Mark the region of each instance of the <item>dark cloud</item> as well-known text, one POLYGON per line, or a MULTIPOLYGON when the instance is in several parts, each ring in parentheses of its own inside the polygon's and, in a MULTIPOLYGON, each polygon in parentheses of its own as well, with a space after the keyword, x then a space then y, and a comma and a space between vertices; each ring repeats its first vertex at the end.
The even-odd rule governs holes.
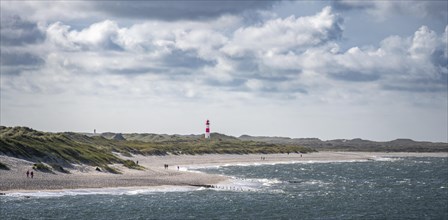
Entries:
POLYGON ((43 59, 38 56, 34 55, 30 53, 17 53, 7 52, 3 50, 2 49, 0 58, 1 57, 0 61, 1 69, 2 74, 9 75, 17 75, 27 70, 35 70, 41 67, 45 62, 43 59))
POLYGON ((43 59, 37 56, 30 53, 17 53, 3 52, 2 50, 1 57, 1 65, 4 66, 30 66, 39 65, 45 62, 43 59))
POLYGON ((352 4, 355 2, 349 2, 337 0, 333 0, 335 1, 332 1, 332 6, 334 9, 343 11, 344 10, 359 10, 372 9, 376 7, 376 5, 371 1, 360 1, 355 3, 357 4, 352 4))
POLYGON ((308 92, 306 89, 298 87, 291 88, 285 89, 279 88, 278 85, 273 84, 269 84, 271 85, 264 87, 260 89, 260 92, 265 93, 284 93, 288 94, 291 93, 295 93, 308 94, 308 92))
MULTIPOLYGON (((283 82, 291 80, 291 77, 288 76, 283 72, 275 74, 269 75, 271 76, 261 75, 254 75, 250 77, 250 78, 267 81, 274 82, 283 82)), ((288 72, 288 70, 285 71, 288 72)), ((297 73, 297 72, 298 71, 294 72, 297 73)))
POLYGON ((136 75, 152 73, 164 73, 168 71, 166 68, 156 68, 142 67, 140 68, 129 68, 113 69, 109 69, 107 72, 114 74, 123 75, 136 75))
POLYGON ((382 11, 383 13, 392 14, 398 13, 402 14, 407 15, 411 13, 415 16, 426 16, 438 19, 442 19, 446 21, 448 17, 448 10, 447 12, 448 5, 448 1, 414 1, 410 2, 406 1, 376 1, 348 0, 335 0, 331 2, 334 9, 342 11, 349 10, 369 10, 382 11), (387 5, 387 7, 379 6, 382 4, 387 5))
POLYGON ((252 54, 247 54, 246 56, 236 57, 227 57, 233 61, 234 67, 237 72, 237 74, 240 73, 246 74, 251 73, 259 73, 259 62, 257 58, 252 54))
POLYGON ((185 68, 196 69, 205 66, 212 66, 216 64, 214 61, 210 61, 206 60, 200 58, 193 52, 184 51, 175 49, 168 55, 167 55, 163 58, 163 62, 162 65, 166 67, 181 67, 185 68))
POLYGON ((330 77, 334 79, 345 81, 358 82, 364 82, 375 81, 380 79, 380 74, 368 73, 363 73, 355 71, 346 70, 342 70, 341 72, 330 74, 330 77))
POLYGON ((448 68, 448 61, 446 56, 445 55, 445 51, 444 53, 443 48, 438 48, 431 54, 430 59, 431 57, 431 62, 436 66, 444 68, 448 68))
POLYGON ((244 85, 247 80, 242 78, 234 78, 231 80, 225 81, 221 81, 214 79, 206 79, 205 82, 207 85, 215 87, 228 87, 230 90, 241 91, 244 86, 244 85))
POLYGON ((148 19, 152 19, 169 20, 169 21, 186 19, 189 20, 199 20, 217 17, 226 14, 235 14, 243 12, 247 10, 266 9, 271 7, 278 0, 265 0, 261 1, 251 0, 238 1, 214 0, 209 1, 101 1, 93 2, 95 10, 103 12, 109 15, 127 18, 148 19))
POLYGON ((33 44, 38 43, 44 40, 45 36, 38 28, 37 24, 35 23, 23 20, 17 15, 11 16, 5 15, 5 16, 1 15, 1 25, 0 29, 1 39, 1 46, 14 45, 18 45, 33 44))
MULTIPOLYGON (((421 77, 410 79, 404 79, 389 81, 383 84, 382 88, 386 90, 396 91, 411 92, 443 92, 448 93, 448 73, 444 72, 440 72, 435 76, 430 78, 428 77, 421 77)), ((423 76, 426 74, 420 74, 423 76)))

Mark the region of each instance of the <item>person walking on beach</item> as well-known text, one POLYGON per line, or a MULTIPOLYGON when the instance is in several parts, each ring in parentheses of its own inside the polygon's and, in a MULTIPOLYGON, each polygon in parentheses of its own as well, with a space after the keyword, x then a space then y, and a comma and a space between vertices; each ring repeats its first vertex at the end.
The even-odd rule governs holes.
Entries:
POLYGON ((31 172, 30 175, 31 173, 31 178, 33 178, 34 174, 32 170, 31 172))
POLYGON ((30 173, 28 169, 26 173, 27 178, 29 178, 29 175, 30 173))

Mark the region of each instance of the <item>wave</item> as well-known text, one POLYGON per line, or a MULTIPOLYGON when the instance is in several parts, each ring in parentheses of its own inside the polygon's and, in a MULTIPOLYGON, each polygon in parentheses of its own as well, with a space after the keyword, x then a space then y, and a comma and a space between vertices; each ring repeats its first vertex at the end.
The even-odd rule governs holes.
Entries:
POLYGON ((369 160, 378 161, 398 161, 403 159, 404 158, 392 157, 378 157, 374 156, 369 160))
POLYGON ((287 164, 309 164, 332 163, 343 163, 364 162, 368 162, 373 160, 378 161, 393 161, 398 159, 400 158, 373 158, 369 159, 364 159, 342 160, 324 160, 326 161, 319 160, 297 161, 287 161, 265 162, 261 162, 263 163, 257 162, 253 163, 249 162, 245 163, 231 163, 219 165, 197 165, 189 166, 184 168, 183 167, 184 171, 195 172, 201 172, 197 170, 206 169, 219 169, 223 167, 236 167, 259 166, 269 166, 287 164))
POLYGON ((24 198, 39 197, 58 197, 67 196, 90 195, 128 195, 151 194, 155 193, 176 192, 184 192, 191 191, 200 190, 200 188, 192 186, 152 186, 148 187, 129 187, 107 188, 99 188, 77 189, 65 189, 61 190, 41 191, 12 192, 6 193, 1 196, 12 197, 24 198))

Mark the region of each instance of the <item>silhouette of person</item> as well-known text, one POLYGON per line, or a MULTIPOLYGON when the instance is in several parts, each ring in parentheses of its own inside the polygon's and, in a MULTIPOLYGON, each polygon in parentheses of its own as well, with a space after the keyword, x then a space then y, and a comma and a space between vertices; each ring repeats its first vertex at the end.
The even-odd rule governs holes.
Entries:
POLYGON ((34 174, 32 170, 31 172, 30 175, 31 173, 31 178, 35 177, 34 176, 34 174))
POLYGON ((29 169, 26 173, 27 178, 29 178, 29 173, 30 175, 29 169))

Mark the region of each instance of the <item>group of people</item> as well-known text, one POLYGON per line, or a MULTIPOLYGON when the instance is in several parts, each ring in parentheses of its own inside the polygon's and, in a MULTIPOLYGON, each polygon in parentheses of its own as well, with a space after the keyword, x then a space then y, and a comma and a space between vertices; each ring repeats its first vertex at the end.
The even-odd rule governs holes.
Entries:
MULTIPOLYGON (((168 164, 164 164, 164 168, 167 169, 168 169, 169 165, 168 164)), ((181 169, 179 168, 181 167, 177 166, 177 170, 181 169)))
POLYGON ((26 173, 28 179, 29 177, 33 178, 34 177, 34 173, 32 170, 30 173, 29 169, 26 173))

